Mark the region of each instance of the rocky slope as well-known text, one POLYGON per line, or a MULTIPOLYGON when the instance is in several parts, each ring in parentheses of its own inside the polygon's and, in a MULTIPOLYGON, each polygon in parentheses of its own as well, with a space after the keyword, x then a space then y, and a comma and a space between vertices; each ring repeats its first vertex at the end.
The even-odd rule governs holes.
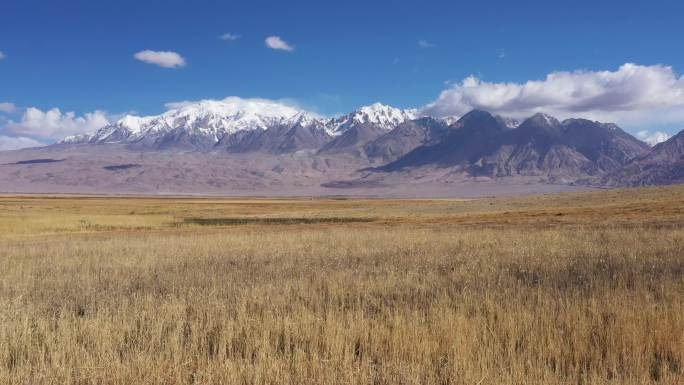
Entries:
POLYGON ((502 177, 517 176, 547 176, 554 179, 569 181, 585 176, 596 175, 615 170, 625 165, 632 159, 648 152, 649 146, 631 136, 614 125, 579 119, 572 119, 561 122, 547 115, 539 114, 529 118, 516 127, 508 126, 503 120, 484 111, 471 111, 451 126, 450 133, 437 143, 423 145, 378 170, 388 172, 396 172, 407 169, 428 166, 447 168, 472 176, 502 177))
POLYGON ((662 143, 657 144, 647 154, 637 157, 624 166, 608 174, 599 180, 597 184, 601 185, 618 186, 638 186, 672 184, 684 183, 684 131, 681 132, 662 143))
POLYGON ((363 152, 369 158, 376 159, 381 162, 386 163, 393 161, 405 155, 418 147, 436 143, 445 137, 449 131, 448 125, 443 121, 428 117, 424 117, 416 120, 407 121, 399 125, 394 129, 381 135, 363 146, 363 152))

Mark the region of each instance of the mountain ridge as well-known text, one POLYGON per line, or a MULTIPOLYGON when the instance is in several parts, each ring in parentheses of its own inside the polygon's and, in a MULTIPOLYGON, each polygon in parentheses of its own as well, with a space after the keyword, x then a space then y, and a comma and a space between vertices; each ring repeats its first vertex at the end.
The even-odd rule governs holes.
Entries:
POLYGON ((450 127, 457 128, 438 143, 416 148, 405 156, 379 168, 380 171, 395 172, 405 168, 414 168, 432 164, 444 167, 455 167, 472 176, 490 176, 495 177, 519 175, 541 175, 564 174, 573 176, 585 174, 590 175, 613 170, 624 165, 630 160, 648 151, 648 145, 626 133, 613 124, 605 124, 582 119, 568 119, 561 122, 546 114, 536 114, 520 123, 516 128, 510 129, 497 117, 485 111, 474 110, 465 115, 450 127), (587 132, 579 132, 584 127, 587 132))
MULTIPOLYGON (((170 109, 162 114, 144 117, 127 115, 115 122, 99 129, 95 133, 70 136, 57 142, 57 144, 88 144, 125 143, 145 148, 163 149, 173 147, 176 143, 179 148, 209 149, 222 142, 229 142, 233 145, 229 149, 244 153, 244 148, 235 148, 240 141, 250 136, 251 140, 244 145, 248 148, 267 148, 271 145, 254 143, 255 137, 266 137, 262 135, 246 135, 245 132, 264 131, 274 128, 283 132, 298 128, 308 131, 312 137, 327 136, 331 138, 342 135, 360 125, 371 125, 386 131, 392 130, 396 125, 415 118, 415 110, 403 110, 378 103, 371 104, 339 117, 324 118, 288 105, 267 100, 230 97, 220 101, 212 100, 172 104, 170 109), (234 134, 235 138, 229 139, 234 134)), ((306 143, 304 148, 312 144, 306 143)), ((294 146, 293 150, 301 149, 294 146)))
POLYGON ((272 189, 275 195, 285 191, 333 192, 343 194, 373 191, 391 195, 412 191, 419 197, 422 190, 441 191, 440 196, 449 196, 449 190, 486 182, 489 187, 523 185, 539 191, 556 186, 584 188, 676 183, 683 182, 682 134, 652 148, 613 124, 575 118, 562 120, 540 113, 519 121, 476 109, 456 119, 427 117, 414 110, 403 110, 376 103, 337 117, 323 118, 294 107, 268 101, 229 99, 223 101, 175 104, 164 114, 146 117, 126 116, 92 134, 67 139, 48 147, 0 154, 0 186, 54 186, 57 190, 118 191, 240 191, 247 194, 272 189), (32 159, 59 159, 59 162, 31 162, 32 159))

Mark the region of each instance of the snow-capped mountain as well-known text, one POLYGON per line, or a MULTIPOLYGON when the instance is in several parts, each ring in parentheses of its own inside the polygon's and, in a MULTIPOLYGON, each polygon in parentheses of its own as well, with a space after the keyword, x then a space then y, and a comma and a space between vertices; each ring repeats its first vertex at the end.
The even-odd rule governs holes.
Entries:
POLYGON ((182 130, 186 135, 207 141, 216 143, 224 136, 247 130, 264 130, 275 125, 302 123, 308 123, 315 122, 316 118, 303 111, 283 104, 261 99, 244 99, 232 97, 221 100, 207 100, 189 103, 175 103, 171 105, 173 108, 162 114, 157 116, 140 117, 128 115, 113 124, 106 126, 89 136, 71 137, 65 138, 61 143, 70 143, 87 141, 92 143, 137 142, 143 140, 150 141, 164 136, 175 131, 182 130))
POLYGON ((319 138, 323 136, 338 136, 360 124, 371 124, 387 131, 406 121, 415 118, 415 110, 403 110, 378 103, 362 107, 356 111, 337 118, 321 118, 314 114, 285 104, 263 99, 246 99, 231 97, 221 100, 205 100, 197 102, 172 103, 168 111, 160 115, 143 117, 128 115, 114 123, 100 129, 95 133, 66 137, 59 144, 91 143, 95 144, 112 143, 126 143, 158 148, 163 147, 211 147, 220 143, 232 143, 234 148, 243 137, 252 140, 250 147, 259 146, 253 143, 255 136, 246 134, 277 128, 278 132, 287 132, 304 129, 311 135, 319 138))
POLYGON ((370 105, 362 107, 355 111, 337 118, 331 119, 327 125, 335 135, 339 135, 359 124, 372 124, 380 127, 388 131, 409 120, 413 120, 417 118, 417 111, 413 109, 408 110, 404 110, 379 103, 375 103, 370 105))

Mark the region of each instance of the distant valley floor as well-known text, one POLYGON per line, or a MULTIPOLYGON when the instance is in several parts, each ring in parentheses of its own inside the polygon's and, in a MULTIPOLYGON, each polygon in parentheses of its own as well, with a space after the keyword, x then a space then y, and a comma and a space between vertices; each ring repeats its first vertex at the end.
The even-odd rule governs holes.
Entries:
POLYGON ((51 147, 5 152, 0 152, 0 192, 9 193, 121 194, 150 195, 263 196, 331 196, 354 197, 441 198, 473 197, 530 194, 592 190, 592 187, 567 184, 542 177, 475 178, 456 173, 449 169, 434 168, 411 172, 378 173, 368 169, 382 165, 347 154, 320 156, 305 152, 280 155, 264 154, 259 155, 170 151, 134 151, 118 145, 51 147))

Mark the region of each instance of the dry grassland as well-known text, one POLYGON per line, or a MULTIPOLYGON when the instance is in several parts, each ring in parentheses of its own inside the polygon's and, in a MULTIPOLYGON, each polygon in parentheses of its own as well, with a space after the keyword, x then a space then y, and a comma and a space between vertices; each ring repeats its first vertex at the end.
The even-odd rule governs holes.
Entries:
POLYGON ((467 200, 290 200, 0 196, 0 384, 397 384, 684 384, 684 186, 512 198, 467 200))

